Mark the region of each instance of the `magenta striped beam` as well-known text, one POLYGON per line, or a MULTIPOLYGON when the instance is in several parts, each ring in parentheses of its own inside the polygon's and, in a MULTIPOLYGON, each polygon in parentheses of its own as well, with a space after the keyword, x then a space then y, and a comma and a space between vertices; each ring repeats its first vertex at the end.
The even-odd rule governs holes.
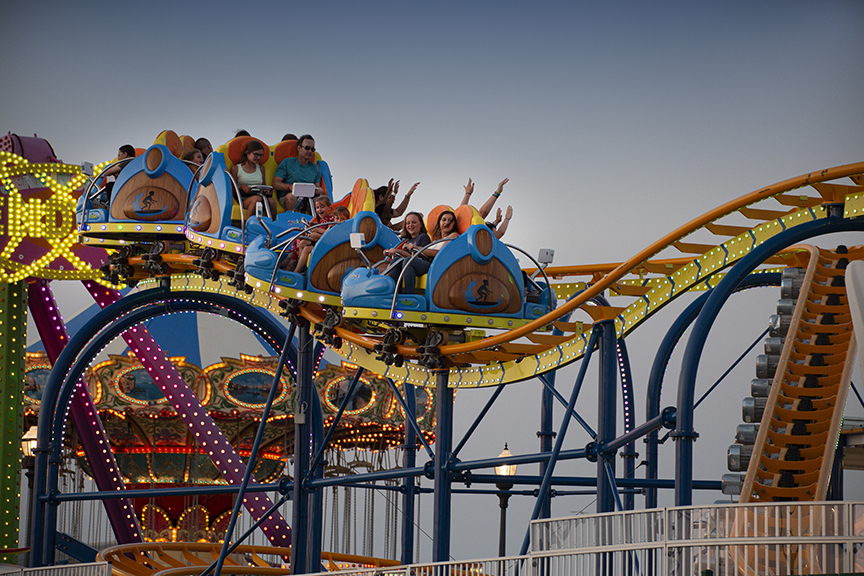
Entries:
MULTIPOLYGON (((180 416, 199 444, 229 484, 238 486, 242 483, 246 467, 230 443, 224 436, 158 344, 143 326, 139 325, 124 332, 123 338, 156 384, 180 416)), ((292 529, 277 510, 261 524, 262 531, 274 546, 290 546, 292 529)), ((246 494, 243 503, 253 519, 258 522, 272 506, 272 500, 262 492, 246 494)), ((100 307, 104 308, 121 297, 119 292, 100 286, 92 281, 84 281, 85 285, 100 307)), ((249 485, 257 485, 253 478, 249 485)))
MULTIPOLYGON (((92 470, 94 480, 100 491, 124 490, 125 486, 105 431, 87 387, 81 379, 72 396, 69 410, 74 425, 79 434, 79 440, 92 470)), ((54 363, 69 339, 68 334, 48 281, 41 280, 28 285, 28 305, 49 360, 54 363)), ((130 499, 103 499, 107 515, 119 544, 143 542, 139 523, 130 499)))

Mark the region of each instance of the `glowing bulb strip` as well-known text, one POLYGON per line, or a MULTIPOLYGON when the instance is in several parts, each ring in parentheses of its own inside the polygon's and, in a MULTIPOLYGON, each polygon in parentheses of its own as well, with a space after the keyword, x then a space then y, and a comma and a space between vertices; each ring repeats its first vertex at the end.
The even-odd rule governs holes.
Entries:
MULTIPOLYGON (((24 379, 27 319, 26 314, 26 286, 22 281, 14 284, 0 284, 0 369, 0 387, 4 391, 0 398, 0 413, 3 423, 0 427, 0 462, 3 472, 0 482, 0 495, 3 505, 0 515, 0 547, 10 549, 18 547, 19 510, 20 504, 21 439, 23 432, 19 411, 21 406, 21 397, 24 386, 24 379)), ((0 555, 4 562, 16 562, 17 555, 0 555)))
POLYGON ((76 198, 73 194, 88 180, 79 166, 49 163, 45 164, 31 163, 18 155, 0 151, 0 186, 5 194, 0 195, 0 234, 8 238, 0 255, 0 282, 13 283, 28 277, 40 277, 60 279, 79 279, 96 277, 98 273, 74 254, 71 249, 78 239, 75 223, 76 198), (27 255, 33 248, 27 244, 22 244, 27 237, 49 244, 50 250, 31 261, 32 256, 27 255), (49 189, 52 195, 45 199, 35 197, 27 191, 49 189), (48 268, 59 259, 65 259, 71 265, 71 269, 65 269, 65 264, 59 269, 48 268), (65 184, 57 181, 62 174, 61 180, 68 180, 65 184))
POLYGON ((224 252, 239 254, 245 254, 244 246, 242 243, 232 242, 228 240, 224 240, 212 238, 189 229, 186 229, 185 235, 188 240, 202 247, 211 247, 224 252))

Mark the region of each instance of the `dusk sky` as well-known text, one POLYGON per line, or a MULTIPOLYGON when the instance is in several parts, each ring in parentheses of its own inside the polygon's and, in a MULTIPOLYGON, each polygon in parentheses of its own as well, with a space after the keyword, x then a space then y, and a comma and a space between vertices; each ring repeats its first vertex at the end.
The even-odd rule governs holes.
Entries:
MULTIPOLYGON (((0 29, 5 48, 0 54, 0 130, 46 138, 67 163, 111 160, 122 143, 146 148, 164 128, 221 144, 242 128, 272 145, 286 132, 311 133, 333 173, 335 196, 342 197, 360 176, 376 186, 400 178, 404 189, 421 182, 410 208, 424 212, 441 203, 458 204, 469 176, 477 183, 478 205, 505 176, 510 179, 497 206, 513 205, 515 215, 505 240, 535 255, 540 248, 555 248, 555 265, 622 261, 673 229, 712 208, 761 187, 811 171, 864 160, 864 1, 748 1, 722 2, 378 2, 97 2, 79 3, 17 2, 5 7, 0 29)), ((507 440, 513 453, 536 452, 539 384, 531 382, 508 389, 462 459, 496 456, 507 440)), ((778 293, 745 295, 721 314, 700 373, 700 390, 705 390, 765 327, 778 293)), ((718 479, 725 471, 725 448, 732 440, 753 371, 752 358, 729 377, 727 391, 697 419, 697 478, 718 479)), ((497 549, 497 499, 493 496, 458 496, 454 501, 454 558, 492 557, 497 549)), ((645 382, 657 344, 688 298, 683 298, 628 340, 637 384, 637 413, 643 422, 645 382)), ((457 395, 457 436, 468 427, 490 392, 465 390, 457 395)), ((512 499, 508 552, 517 553, 534 501, 512 499)), ((556 498, 552 515, 593 510, 592 497, 556 498)), ((678 364, 670 368, 663 406, 674 404, 678 364)), ((54 287, 74 310, 79 287, 54 287)), ((561 470, 593 476, 594 467, 580 461, 561 470)), ((574 430, 570 448, 583 447, 589 439, 574 430)), ((714 502, 720 494, 696 494, 697 502, 714 502)), ((572 382, 575 367, 564 370, 558 382, 572 382)), ((425 506, 423 523, 431 523, 431 508, 425 506)), ((671 478, 671 441, 665 469, 671 478)), ((426 558, 432 542, 420 540, 426 558)), ((590 397, 583 413, 594 416, 590 397)))

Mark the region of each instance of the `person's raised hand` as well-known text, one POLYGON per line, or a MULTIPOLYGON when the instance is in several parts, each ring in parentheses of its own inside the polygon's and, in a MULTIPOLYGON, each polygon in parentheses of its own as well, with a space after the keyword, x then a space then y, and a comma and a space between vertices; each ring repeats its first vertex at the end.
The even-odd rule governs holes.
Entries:
POLYGON ((468 184, 464 186, 465 192, 466 195, 470 195, 473 193, 474 189, 474 185, 471 179, 469 177, 468 184))

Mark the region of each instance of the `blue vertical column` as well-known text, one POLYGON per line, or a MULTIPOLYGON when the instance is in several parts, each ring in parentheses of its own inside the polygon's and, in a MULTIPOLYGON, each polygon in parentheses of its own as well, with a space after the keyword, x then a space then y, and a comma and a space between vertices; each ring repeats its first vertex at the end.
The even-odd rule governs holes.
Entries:
MULTIPOLYGON (((307 542, 307 566, 314 571, 319 571, 324 569, 321 565, 323 538, 324 504, 324 494, 322 489, 315 489, 309 496, 311 508, 310 512, 311 522, 307 542)), ((312 378, 310 408, 307 412, 307 418, 311 418, 311 431, 312 439, 310 455, 317 454, 324 438, 324 417, 319 395, 312 378)), ((313 476, 315 480, 323 478, 326 461, 321 459, 313 471, 313 476)), ((317 355, 313 349, 312 357, 317 359, 317 355)), ((314 377, 314 366, 312 370, 314 377)))
POLYGON ((453 391, 449 386, 449 375, 447 371, 441 370, 436 373, 436 444, 434 468, 435 475, 434 479, 433 546, 433 562, 439 562, 450 561, 450 551, 451 489, 450 466, 451 462, 453 433, 453 391))
MULTIPOLYGON (((604 321, 599 323, 600 335, 598 347, 600 361, 598 370, 599 376, 597 443, 599 447, 615 438, 616 432, 618 370, 616 337, 614 321, 604 321)), ((597 513, 610 512, 615 510, 615 496, 613 492, 611 479, 606 475, 615 473, 615 455, 605 456, 601 453, 597 460, 597 513), (606 463, 607 459, 611 465, 607 468, 606 463)))
MULTIPOLYGON (((553 394, 545 385, 542 390, 541 401, 540 429, 537 433, 540 439, 540 453, 551 453, 553 446, 553 439, 555 435, 553 431, 553 394)), ((546 519, 551 517, 551 499, 550 494, 546 494, 543 498, 540 509, 538 519, 546 519)), ((542 461, 539 465, 539 474, 541 477, 545 476, 546 470, 549 465, 549 461, 542 461)), ((557 372, 552 372, 547 374, 546 378, 550 386, 554 387, 557 372)))
MULTIPOLYGON (((310 335, 308 322, 304 320, 298 327, 298 341, 297 398, 295 410, 294 467, 294 481, 292 527, 292 574, 303 574, 309 572, 311 567, 308 561, 308 545, 310 528, 309 505, 309 494, 304 486, 304 480, 308 474, 311 463, 312 437, 312 397, 314 386, 312 377, 314 369, 313 346, 314 341, 310 335)), ((317 567, 312 570, 319 571, 317 567)))
MULTIPOLYGON (((414 556, 414 539, 415 505, 414 495, 415 481, 413 476, 403 479, 401 542, 402 547, 400 560, 403 565, 412 564, 414 556)), ((414 385, 405 382, 403 386, 403 392, 408 410, 405 417, 404 429, 403 468, 408 469, 416 466, 416 446, 417 440, 415 430, 409 423, 408 418, 416 417, 416 395, 414 385)))

